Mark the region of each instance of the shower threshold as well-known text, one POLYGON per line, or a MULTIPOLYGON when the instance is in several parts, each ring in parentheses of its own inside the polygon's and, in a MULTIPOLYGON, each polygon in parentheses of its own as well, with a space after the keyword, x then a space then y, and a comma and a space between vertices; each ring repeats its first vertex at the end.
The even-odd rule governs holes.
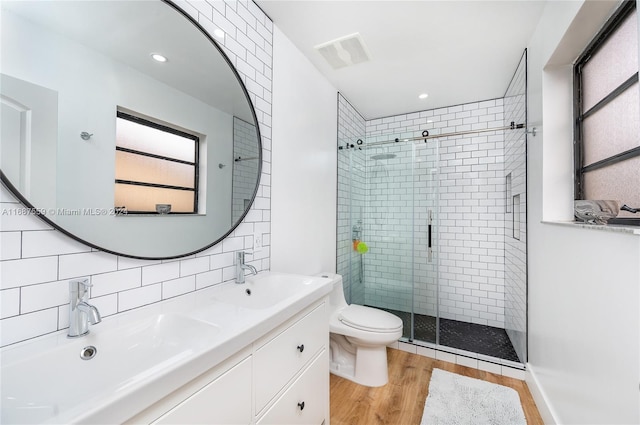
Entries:
MULTIPOLYGON (((439 345, 463 350, 520 363, 520 361, 505 330, 500 328, 441 318, 440 323, 440 334, 439 345)), ((436 343, 436 317, 414 313, 414 340, 432 343, 436 343)), ((400 317, 404 322, 403 337, 411 338, 411 313, 377 307, 400 317)))

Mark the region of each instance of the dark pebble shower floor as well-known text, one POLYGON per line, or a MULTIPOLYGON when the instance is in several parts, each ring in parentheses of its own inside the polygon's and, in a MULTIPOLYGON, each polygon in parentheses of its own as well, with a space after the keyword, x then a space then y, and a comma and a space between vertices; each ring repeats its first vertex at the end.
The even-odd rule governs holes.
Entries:
MULTIPOLYGON (((505 330, 500 328, 440 318, 440 337, 439 344, 445 346, 516 362, 520 361, 505 330)), ((432 316, 414 314, 414 340, 436 343, 436 318, 432 316)), ((411 327, 411 313, 387 309, 383 309, 402 318, 404 326, 403 336, 407 338, 411 337, 410 331, 411 327)))

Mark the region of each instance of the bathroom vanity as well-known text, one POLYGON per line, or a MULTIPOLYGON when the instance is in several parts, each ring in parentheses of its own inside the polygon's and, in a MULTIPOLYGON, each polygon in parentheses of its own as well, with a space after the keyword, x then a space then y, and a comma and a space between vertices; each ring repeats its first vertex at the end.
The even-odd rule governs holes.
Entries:
POLYGON ((328 296, 334 279, 274 273, 262 273, 241 284, 227 283, 105 319, 85 337, 70 340, 61 332, 2 349, 2 423, 131 423, 186 424, 190 423, 259 424, 314 424, 329 423, 328 296), (79 354, 92 346, 95 356, 84 361, 79 354))
POLYGON ((312 305, 252 344, 174 392, 131 419, 126 423, 183 424, 195 423, 248 424, 321 424, 327 417, 329 375, 328 370, 328 328, 326 300, 322 299, 312 305))

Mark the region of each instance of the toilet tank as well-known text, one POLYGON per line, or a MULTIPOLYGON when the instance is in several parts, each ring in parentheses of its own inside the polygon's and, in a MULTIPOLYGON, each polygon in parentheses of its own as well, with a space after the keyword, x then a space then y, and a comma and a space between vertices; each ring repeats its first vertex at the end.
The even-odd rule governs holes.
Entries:
POLYGON ((332 288, 329 299, 330 308, 333 312, 333 310, 340 309, 346 307, 347 305, 344 293, 343 280, 342 276, 338 274, 332 273, 322 273, 321 276, 326 277, 333 279, 332 288))
POLYGON ((346 301, 344 293, 343 280, 342 276, 338 274, 331 272, 326 272, 324 273, 320 273, 315 276, 319 276, 328 278, 333 280, 332 285, 332 290, 329 297, 329 308, 331 312, 344 308, 348 305, 346 301))

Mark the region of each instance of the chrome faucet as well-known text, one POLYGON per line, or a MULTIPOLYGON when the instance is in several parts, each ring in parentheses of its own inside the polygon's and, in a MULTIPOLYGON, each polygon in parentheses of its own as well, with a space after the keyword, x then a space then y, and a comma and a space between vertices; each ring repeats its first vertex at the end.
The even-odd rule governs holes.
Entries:
POLYGON ((236 274, 236 278, 235 283, 240 284, 245 283, 245 277, 244 270, 248 270, 254 275, 258 273, 255 267, 251 265, 245 263, 245 252, 241 251, 237 251, 236 254, 235 270, 236 274))
POLYGON ((92 286, 87 278, 82 279, 69 280, 70 301, 69 310, 69 323, 68 338, 80 337, 89 333, 89 322, 93 325, 101 322, 101 317, 99 312, 96 307, 87 302, 88 296, 88 288, 92 286))

